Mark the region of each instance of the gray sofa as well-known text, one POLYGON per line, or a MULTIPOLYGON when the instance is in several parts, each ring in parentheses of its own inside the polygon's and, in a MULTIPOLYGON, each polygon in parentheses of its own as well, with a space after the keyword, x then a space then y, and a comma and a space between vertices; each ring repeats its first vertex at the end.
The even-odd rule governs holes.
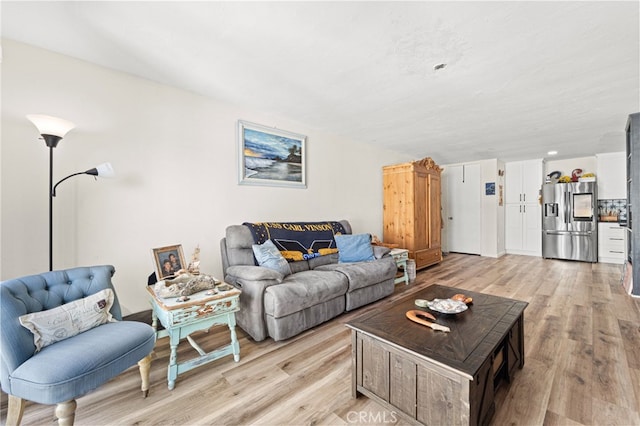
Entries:
MULTIPOLYGON (((394 259, 390 256, 388 248, 373 245, 375 260, 355 263, 338 263, 338 253, 288 263, 293 274, 285 276, 277 271, 256 265, 252 248, 254 240, 249 227, 242 225, 227 226, 225 237, 220 242, 224 277, 226 282, 242 290, 240 298, 240 310, 236 315, 238 325, 258 342, 270 337, 277 341, 289 338, 339 315, 390 295, 394 289, 394 279, 397 269, 394 259)), ((346 221, 340 221, 347 233, 351 234, 351 225, 346 221)))

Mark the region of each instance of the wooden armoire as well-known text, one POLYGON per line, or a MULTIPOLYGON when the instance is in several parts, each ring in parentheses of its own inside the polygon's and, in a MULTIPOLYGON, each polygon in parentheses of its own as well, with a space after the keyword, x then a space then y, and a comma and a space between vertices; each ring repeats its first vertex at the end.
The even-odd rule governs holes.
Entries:
POLYGON ((422 160, 383 167, 383 242, 389 244, 396 244, 401 248, 408 249, 410 258, 415 260, 417 270, 442 261, 441 240, 441 175, 442 169, 428 156, 422 160))

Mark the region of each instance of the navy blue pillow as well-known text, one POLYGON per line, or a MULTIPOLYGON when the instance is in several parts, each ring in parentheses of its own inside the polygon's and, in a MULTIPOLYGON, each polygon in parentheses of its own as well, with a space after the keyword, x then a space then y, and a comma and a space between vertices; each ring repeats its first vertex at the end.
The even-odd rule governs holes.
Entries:
POLYGON ((335 235, 334 236, 339 253, 339 262, 344 263, 368 261, 375 260, 373 249, 371 245, 371 234, 357 234, 353 235, 349 234, 335 235))

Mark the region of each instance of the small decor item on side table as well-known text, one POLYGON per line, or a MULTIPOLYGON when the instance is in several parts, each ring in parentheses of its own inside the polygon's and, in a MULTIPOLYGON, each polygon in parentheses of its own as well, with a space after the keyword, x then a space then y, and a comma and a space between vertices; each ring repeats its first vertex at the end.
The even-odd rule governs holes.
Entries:
POLYGON ((158 296, 163 298, 176 297, 185 297, 204 290, 214 290, 214 294, 216 293, 215 289, 217 284, 221 283, 212 276, 202 274, 194 275, 186 272, 182 272, 173 279, 160 280, 155 285, 154 290, 158 296))
POLYGON ((171 245, 173 246, 168 246, 152 249, 152 253, 157 276, 158 280, 162 280, 175 277, 183 268, 184 263, 185 265, 184 257, 181 245, 171 245))
POLYGON ((200 259, 200 250, 198 245, 194 250, 190 263, 188 264, 187 271, 191 274, 195 275, 199 275, 200 273, 199 267, 200 259))

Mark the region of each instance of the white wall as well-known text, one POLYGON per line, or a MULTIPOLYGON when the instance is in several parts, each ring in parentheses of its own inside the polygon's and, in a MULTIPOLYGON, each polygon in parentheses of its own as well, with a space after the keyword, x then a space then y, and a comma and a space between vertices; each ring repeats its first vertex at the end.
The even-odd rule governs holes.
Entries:
POLYGON ((45 113, 73 121, 77 125, 54 150, 54 179, 110 161, 117 174, 116 179, 95 181, 91 176, 78 176, 60 186, 55 202, 54 269, 83 265, 113 264, 117 270, 114 281, 125 314, 148 309, 145 290, 147 277, 153 270, 150 249, 166 245, 182 244, 187 259, 197 244, 201 250, 201 271, 222 277, 219 242, 227 225, 249 221, 350 220, 354 231, 382 235, 382 166, 411 160, 405 154, 378 149, 332 136, 329 129, 319 130, 259 111, 231 105, 19 43, 3 40, 2 79, 1 212, 1 247, 0 278, 5 279, 47 270, 48 149, 38 138, 37 131, 24 116, 29 113, 45 113), (307 189, 248 186, 238 186, 236 120, 242 119, 307 135, 307 189))

